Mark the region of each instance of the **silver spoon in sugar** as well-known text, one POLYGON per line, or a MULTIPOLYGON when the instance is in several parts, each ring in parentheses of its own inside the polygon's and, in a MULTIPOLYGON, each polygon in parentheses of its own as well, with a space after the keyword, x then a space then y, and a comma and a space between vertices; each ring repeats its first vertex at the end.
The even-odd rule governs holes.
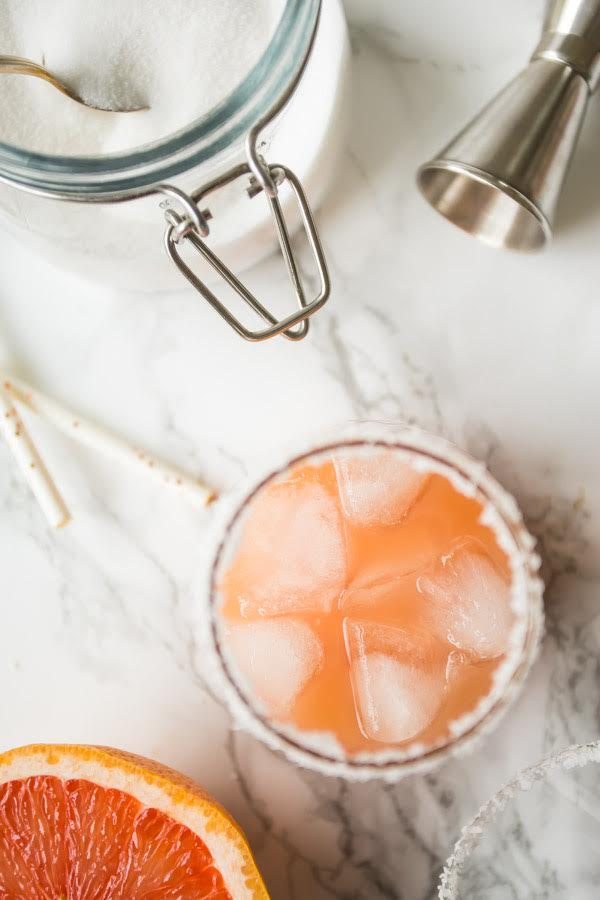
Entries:
POLYGON ((88 108, 110 112, 136 112, 145 110, 149 107, 124 107, 114 108, 87 103, 71 88, 40 64, 28 59, 9 55, 0 55, 0 74, 16 74, 33 76, 48 82, 55 88, 74 101, 88 108))

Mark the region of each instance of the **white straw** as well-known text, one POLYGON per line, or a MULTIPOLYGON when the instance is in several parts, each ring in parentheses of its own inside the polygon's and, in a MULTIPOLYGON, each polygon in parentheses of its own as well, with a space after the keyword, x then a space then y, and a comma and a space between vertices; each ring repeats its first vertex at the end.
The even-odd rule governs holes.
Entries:
POLYGON ((216 496, 215 492, 200 480, 134 446, 123 439, 99 426, 77 415, 53 399, 14 376, 0 373, 1 387, 15 399, 46 419, 63 432, 81 443, 94 449, 110 458, 143 471, 162 484, 173 488, 196 503, 209 504, 216 496))
POLYGON ((13 401, 6 390, 0 387, 0 429, 27 482, 50 525, 55 528, 64 527, 70 520, 70 514, 58 490, 44 464, 15 407, 13 401))

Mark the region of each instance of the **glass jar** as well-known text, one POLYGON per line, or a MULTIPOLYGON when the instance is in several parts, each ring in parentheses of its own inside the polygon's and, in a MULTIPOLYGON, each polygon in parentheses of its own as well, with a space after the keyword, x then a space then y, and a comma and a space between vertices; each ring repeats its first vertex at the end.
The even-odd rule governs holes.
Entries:
MULTIPOLYGON (((295 763, 320 772, 353 780, 381 779, 394 781, 414 772, 430 770, 452 756, 470 748, 495 725, 518 694, 537 654, 543 627, 542 584, 537 574, 541 560, 534 551, 535 542, 527 531, 515 501, 488 472, 484 465, 447 441, 413 427, 392 427, 361 423, 269 468, 267 473, 228 501, 217 534, 217 548, 208 565, 207 581, 200 605, 199 628, 206 628, 207 653, 213 661, 214 689, 223 696, 238 724, 295 763), (280 482, 299 466, 318 465, 339 455, 343 458, 363 457, 388 451, 417 460, 417 471, 441 475, 463 496, 477 501, 481 507, 479 522, 490 530, 507 558, 511 575, 511 604, 515 617, 506 651, 499 658, 490 689, 473 707, 450 722, 448 736, 430 743, 418 743, 419 739, 396 746, 388 745, 376 752, 369 751, 348 755, 329 733, 303 730, 268 715, 241 675, 231 650, 223 612, 226 600, 221 586, 235 556, 252 501, 263 489, 280 482)), ((425 571, 434 557, 423 557, 414 572, 425 571)), ((263 611, 267 623, 280 613, 263 611)), ((287 558, 282 548, 278 558, 287 558)), ((277 680, 278 672, 273 670, 272 679, 277 680)), ((243 604, 251 602, 244 596, 243 604)))
MULTIPOLYGON (((280 242, 286 256, 290 231, 303 221, 321 278, 317 307, 325 301, 329 289, 326 268, 304 193, 318 204, 330 178, 343 138, 347 93, 344 89, 349 56, 346 28, 340 0, 286 0, 281 19, 265 52, 242 83, 206 115, 173 135, 127 152, 95 157, 49 156, 0 143, 0 216, 8 229, 61 266, 126 288, 148 291, 176 289, 185 283, 181 273, 223 314, 219 300, 204 283, 206 275, 220 277, 266 320, 268 328, 257 331, 236 327, 245 338, 270 337, 274 320, 234 276, 266 255, 280 242), (165 215, 170 236, 164 253, 165 215), (201 282, 192 272, 204 265, 201 282), (210 214, 203 206, 210 192, 210 214), (293 211, 298 202, 300 217, 293 211)), ((296 329, 285 325, 288 338, 305 334, 311 301, 304 298, 293 259, 285 259, 302 309, 295 317, 296 329)))

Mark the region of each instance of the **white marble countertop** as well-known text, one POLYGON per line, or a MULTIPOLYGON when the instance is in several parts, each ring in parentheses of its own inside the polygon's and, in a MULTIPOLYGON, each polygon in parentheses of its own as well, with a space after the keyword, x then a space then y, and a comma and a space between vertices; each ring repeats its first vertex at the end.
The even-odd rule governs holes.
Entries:
MULTIPOLYGON (((35 430, 76 518, 65 531, 50 534, 4 446, 0 446, 0 544, 2 615, 0 634, 0 749, 35 741, 104 743, 151 756, 190 774, 216 795, 245 826, 275 900, 433 898, 439 870, 464 822, 509 775, 553 749, 599 736, 600 572, 599 378, 600 306, 597 295, 600 230, 600 103, 592 105, 560 211, 555 242, 546 254, 528 257, 493 252, 453 229, 427 207, 414 186, 413 173, 523 63, 536 40, 542 1, 427 0, 417 5, 386 0, 347 0, 354 55, 353 127, 337 180, 319 217, 334 278, 334 294, 303 344, 244 345, 190 290, 171 296, 120 294, 53 268, 5 238, 0 249, 0 360, 28 380, 166 458, 202 473, 225 492, 261 459, 264 449, 338 421, 364 417, 411 420, 449 436, 483 459, 519 499, 545 554, 549 629, 542 656, 521 698, 493 737, 473 756, 395 786, 351 785, 299 771, 231 727, 228 716, 204 688, 203 665, 190 625, 198 558, 212 517, 37 423, 35 430)), ((254 276, 266 285, 276 269, 271 259, 254 276)))

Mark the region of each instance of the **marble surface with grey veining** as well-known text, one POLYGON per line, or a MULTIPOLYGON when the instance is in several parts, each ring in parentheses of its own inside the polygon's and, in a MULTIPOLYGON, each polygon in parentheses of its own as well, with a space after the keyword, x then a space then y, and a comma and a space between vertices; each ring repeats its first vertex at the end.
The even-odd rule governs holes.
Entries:
MULTIPOLYGON (((523 62, 535 42, 543 5, 539 0, 398 2, 391 0, 346 0, 353 52, 353 117, 344 158, 319 218, 334 281, 333 295, 303 344, 244 345, 190 290, 171 295, 122 294, 57 270, 5 237, 0 247, 0 363, 154 452, 201 473, 225 493, 260 462, 265 451, 340 421, 367 417, 415 422, 455 440, 481 459, 518 498, 544 555, 548 623, 543 652, 518 703, 475 754, 394 786, 376 783, 351 785, 294 768, 236 729, 205 683, 205 662, 193 628, 198 561, 209 539, 212 511, 198 509, 39 424, 32 425, 76 518, 64 532, 50 534, 5 448, 0 445, 0 749, 33 741, 71 741, 110 744, 159 759, 197 778, 232 811, 246 829, 275 900, 427 900, 434 897, 441 867, 466 819, 516 770, 552 750, 600 736, 600 306, 598 295, 600 224, 600 103, 592 104, 561 206, 555 243, 543 256, 520 256, 492 252, 447 225, 426 206, 413 186, 415 166, 436 151, 523 62)), ((253 273, 255 284, 273 290, 284 281, 276 260, 268 260, 253 273)))

